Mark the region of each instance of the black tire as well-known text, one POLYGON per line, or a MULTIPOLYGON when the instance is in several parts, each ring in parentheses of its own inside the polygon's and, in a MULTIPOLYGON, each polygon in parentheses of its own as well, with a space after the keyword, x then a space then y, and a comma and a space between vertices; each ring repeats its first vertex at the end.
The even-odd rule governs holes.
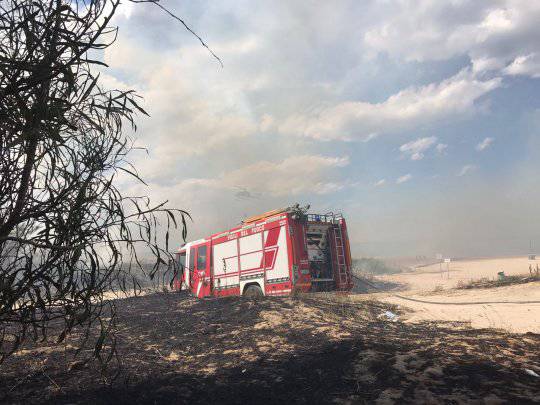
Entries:
POLYGON ((243 294, 246 298, 250 298, 255 299, 262 298, 264 295, 262 289, 257 285, 250 285, 244 290, 244 294, 243 294))

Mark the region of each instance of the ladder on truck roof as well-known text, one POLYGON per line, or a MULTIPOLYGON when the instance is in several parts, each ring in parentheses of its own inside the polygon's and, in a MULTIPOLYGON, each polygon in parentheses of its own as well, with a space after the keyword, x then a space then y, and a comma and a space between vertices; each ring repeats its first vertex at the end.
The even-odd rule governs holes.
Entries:
POLYGON ((333 224, 334 232, 334 244, 336 252, 336 259, 338 276, 337 279, 339 281, 337 286, 339 289, 346 288, 349 283, 349 275, 347 269, 345 254, 345 247, 342 234, 341 225, 340 221, 333 224))

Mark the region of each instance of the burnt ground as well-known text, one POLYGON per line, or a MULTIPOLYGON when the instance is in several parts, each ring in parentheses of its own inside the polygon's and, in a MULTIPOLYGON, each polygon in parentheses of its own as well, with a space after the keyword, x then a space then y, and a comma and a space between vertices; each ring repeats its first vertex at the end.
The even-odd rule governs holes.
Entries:
POLYGON ((52 345, 30 346, 7 360, 0 369, 0 403, 89 403, 98 404, 121 403, 392 403, 540 403, 540 378, 527 374, 526 368, 540 374, 540 335, 530 334, 520 335, 491 330, 475 330, 460 324, 409 324, 389 321, 380 316, 390 306, 376 302, 351 302, 345 297, 326 295, 284 298, 269 298, 253 301, 237 298, 196 300, 177 293, 163 293, 117 301, 119 313, 118 346, 123 366, 113 382, 110 378, 114 366, 105 374, 101 374, 97 362, 81 365, 73 360, 74 349, 69 342, 61 347, 52 345))

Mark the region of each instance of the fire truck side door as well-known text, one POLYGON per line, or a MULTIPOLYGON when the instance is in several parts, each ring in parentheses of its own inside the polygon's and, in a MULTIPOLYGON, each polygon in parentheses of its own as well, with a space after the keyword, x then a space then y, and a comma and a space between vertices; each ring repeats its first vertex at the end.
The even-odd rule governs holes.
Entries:
POLYGON ((198 246, 197 251, 195 278, 197 279, 196 284, 196 289, 194 292, 197 297, 200 298, 210 295, 211 289, 210 266, 210 248, 209 243, 202 245, 198 246))

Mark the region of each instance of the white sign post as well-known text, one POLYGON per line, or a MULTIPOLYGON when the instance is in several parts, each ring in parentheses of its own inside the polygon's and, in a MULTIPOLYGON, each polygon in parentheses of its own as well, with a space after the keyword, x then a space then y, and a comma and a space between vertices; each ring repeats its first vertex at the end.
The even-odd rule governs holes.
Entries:
POLYGON ((450 267, 451 259, 449 258, 445 258, 444 261, 447 265, 447 277, 449 280, 450 276, 450 267))

